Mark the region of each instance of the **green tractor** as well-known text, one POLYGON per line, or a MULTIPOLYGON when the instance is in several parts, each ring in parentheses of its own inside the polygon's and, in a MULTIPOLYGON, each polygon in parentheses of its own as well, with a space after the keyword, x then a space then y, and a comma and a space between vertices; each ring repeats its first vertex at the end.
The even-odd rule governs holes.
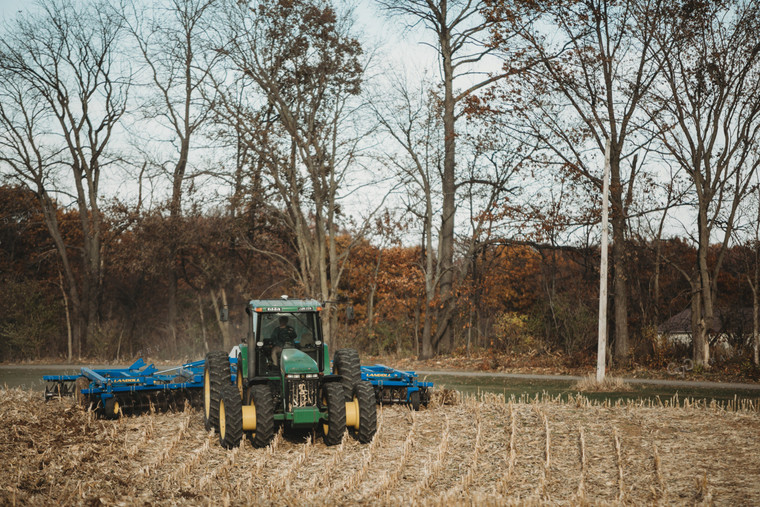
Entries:
POLYGON ((331 373, 328 349, 323 340, 321 318, 322 305, 317 301, 289 299, 284 296, 278 300, 252 300, 246 307, 249 324, 248 339, 240 345, 235 359, 222 352, 207 353, 204 374, 204 420, 207 430, 218 430, 221 445, 228 449, 238 446, 245 433, 255 447, 266 447, 274 437, 276 426, 298 429, 315 429, 322 434, 326 446, 339 444, 347 428, 360 443, 370 443, 376 431, 377 421, 374 389, 370 382, 362 381, 358 353, 353 349, 339 349, 333 357, 334 372, 331 373))

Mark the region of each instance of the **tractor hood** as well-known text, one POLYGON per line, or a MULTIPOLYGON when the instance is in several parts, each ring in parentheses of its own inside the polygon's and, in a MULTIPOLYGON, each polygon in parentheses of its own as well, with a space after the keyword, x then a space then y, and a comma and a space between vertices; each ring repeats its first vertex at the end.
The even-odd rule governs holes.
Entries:
POLYGON ((291 348, 287 348, 282 351, 281 360, 281 367, 284 374, 300 374, 319 373, 319 369, 315 360, 305 353, 297 349, 291 348))

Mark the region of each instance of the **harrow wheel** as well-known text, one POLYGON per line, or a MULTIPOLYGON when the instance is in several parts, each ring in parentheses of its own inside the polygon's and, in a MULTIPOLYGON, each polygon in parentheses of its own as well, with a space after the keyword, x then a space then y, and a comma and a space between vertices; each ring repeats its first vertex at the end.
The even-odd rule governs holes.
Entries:
POLYGON ((204 424, 207 431, 219 429, 219 402, 221 398, 221 391, 223 386, 227 385, 231 385, 231 377, 229 361, 226 353, 218 351, 207 353, 204 370, 204 424))
POLYGON ((420 393, 419 391, 415 391, 409 394, 409 406, 412 410, 417 411, 420 409, 421 402, 420 393))
POLYGON ((255 430, 251 432, 249 438, 253 446, 259 448, 266 447, 273 440, 275 423, 274 418, 274 403, 272 395, 268 385, 252 385, 248 391, 246 399, 246 405, 252 405, 255 409, 255 430))
POLYGON ((221 397, 218 406, 219 428, 219 439, 220 443, 224 448, 229 449, 239 446, 242 438, 243 432, 242 402, 237 387, 229 383, 222 386, 221 397))
POLYGON ((355 349, 346 348, 337 350, 334 356, 333 363, 335 373, 341 376, 341 383, 344 388, 346 402, 352 399, 355 386, 361 382, 361 371, 359 355, 355 349))
POLYGON ((346 428, 346 406, 343 388, 339 383, 327 383, 322 386, 323 398, 323 402, 327 407, 328 417, 328 421, 322 425, 323 431, 323 438, 326 445, 330 446, 340 444, 346 428))
POLYGON ((359 382, 354 388, 351 402, 346 403, 347 406, 352 405, 355 420, 349 423, 347 419, 347 424, 353 437, 361 443, 369 443, 373 438, 377 429, 377 417, 376 400, 373 386, 368 382, 359 382))
POLYGON ((429 403, 430 399, 430 392, 428 388, 429 387, 422 387, 421 389, 420 387, 420 392, 421 402, 422 406, 427 407, 429 403))
POLYGON ((118 419, 120 412, 120 405, 116 398, 112 397, 105 400, 104 405, 104 417, 108 419, 118 419))

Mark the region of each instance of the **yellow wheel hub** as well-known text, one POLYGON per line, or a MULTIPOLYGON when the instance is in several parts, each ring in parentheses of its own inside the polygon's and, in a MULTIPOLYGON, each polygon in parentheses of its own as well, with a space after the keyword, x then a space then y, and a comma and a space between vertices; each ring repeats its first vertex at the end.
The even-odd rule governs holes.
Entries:
POLYGON ((205 417, 208 419, 210 415, 211 398, 210 385, 209 372, 205 370, 204 375, 204 405, 205 417))
POLYGON ((226 419, 224 403, 222 399, 219 406, 219 426, 220 436, 223 441, 225 437, 226 425, 226 419))
POLYGON ((358 399, 355 396, 352 401, 346 403, 346 426, 358 430, 360 426, 360 408, 358 399))
POLYGON ((256 410, 252 400, 250 405, 245 405, 242 407, 243 429, 245 431, 256 431, 256 410))

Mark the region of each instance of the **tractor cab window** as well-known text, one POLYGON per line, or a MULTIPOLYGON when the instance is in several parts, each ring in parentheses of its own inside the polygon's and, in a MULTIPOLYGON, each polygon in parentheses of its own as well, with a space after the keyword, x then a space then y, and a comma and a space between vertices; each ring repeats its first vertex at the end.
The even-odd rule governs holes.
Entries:
POLYGON ((286 344, 292 345, 298 348, 305 348, 313 347, 316 339, 315 326, 315 319, 313 313, 286 313, 269 313, 261 314, 261 322, 260 339, 273 345, 278 345, 282 346, 286 344))

